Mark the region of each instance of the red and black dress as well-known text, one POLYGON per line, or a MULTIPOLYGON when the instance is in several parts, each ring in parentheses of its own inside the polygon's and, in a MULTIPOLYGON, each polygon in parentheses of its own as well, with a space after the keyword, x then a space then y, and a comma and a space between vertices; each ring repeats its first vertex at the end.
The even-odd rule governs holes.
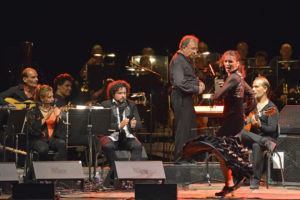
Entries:
POLYGON ((244 112, 248 113, 254 109, 256 105, 256 100, 251 88, 244 80, 240 72, 237 69, 228 76, 222 88, 215 94, 214 99, 224 98, 224 123, 215 136, 199 136, 185 144, 183 158, 192 158, 201 152, 214 149, 219 153, 224 160, 228 168, 232 170, 232 175, 238 180, 244 177, 250 178, 252 171, 252 167, 249 161, 247 151, 242 145, 240 139, 236 136, 243 130, 244 124, 244 112), (249 97, 248 106, 244 110, 244 100, 245 95, 249 97))

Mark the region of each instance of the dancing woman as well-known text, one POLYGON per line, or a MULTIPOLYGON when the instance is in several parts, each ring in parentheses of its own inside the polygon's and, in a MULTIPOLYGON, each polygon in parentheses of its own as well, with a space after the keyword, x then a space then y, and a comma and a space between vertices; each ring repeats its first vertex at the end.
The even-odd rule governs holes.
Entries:
MULTIPOLYGON (((244 113, 249 113, 256 105, 256 101, 251 87, 245 82, 241 73, 238 69, 240 65, 240 56, 237 51, 227 50, 222 56, 219 62, 224 66, 228 76, 223 86, 214 96, 214 100, 224 98, 224 123, 217 133, 217 137, 211 136, 200 136, 185 144, 183 157, 191 157, 196 151, 194 151, 198 143, 201 150, 209 150, 214 149, 215 154, 219 161, 224 176, 225 184, 222 190, 215 195, 218 196, 224 196, 238 188, 245 178, 250 178, 252 171, 251 165, 248 162, 248 157, 243 147, 240 142, 239 136, 244 126, 244 113), (244 110, 244 106, 245 95, 249 97, 248 105, 244 110), (236 182, 234 185, 232 175, 236 178, 236 182)), ((199 153, 199 147, 197 151, 199 153)))

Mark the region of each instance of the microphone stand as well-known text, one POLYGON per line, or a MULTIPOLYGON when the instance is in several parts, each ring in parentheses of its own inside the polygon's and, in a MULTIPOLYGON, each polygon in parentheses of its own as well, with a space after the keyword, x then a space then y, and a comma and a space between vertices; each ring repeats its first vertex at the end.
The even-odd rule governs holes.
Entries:
MULTIPOLYGON (((24 172, 25 172, 24 179, 25 177, 24 182, 27 182, 29 179, 28 175, 28 170, 30 170, 30 167, 33 167, 28 165, 31 165, 30 160, 29 146, 28 125, 26 127, 26 131, 25 135, 26 139, 26 150, 27 156, 25 161, 25 165, 24 172)), ((38 104, 39 103, 31 102, 18 102, 14 104, 25 104, 26 106, 26 115, 30 108, 30 105, 34 104, 38 104)), ((24 132, 25 125, 26 121, 26 117, 25 117, 22 129, 21 133, 22 132, 24 132)))
POLYGON ((89 181, 93 180, 91 178, 91 170, 92 154, 92 130, 91 115, 92 109, 90 105, 88 113, 88 122, 87 126, 88 136, 88 141, 89 145, 88 143, 89 153, 89 165, 88 163, 89 167, 88 165, 89 169, 89 181))

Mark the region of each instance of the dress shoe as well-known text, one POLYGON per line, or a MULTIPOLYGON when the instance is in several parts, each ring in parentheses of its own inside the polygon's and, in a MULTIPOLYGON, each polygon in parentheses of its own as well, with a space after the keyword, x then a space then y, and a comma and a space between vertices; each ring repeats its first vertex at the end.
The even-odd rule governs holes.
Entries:
POLYGON ((273 152, 277 144, 271 140, 268 140, 264 143, 266 144, 264 144, 268 151, 273 152))
POLYGON ((189 160, 183 159, 179 159, 175 161, 175 164, 184 165, 195 165, 198 163, 194 160, 189 160))
POLYGON ((226 196, 226 194, 231 193, 232 193, 233 196, 233 190, 234 192, 235 188, 234 186, 229 187, 231 186, 224 186, 222 190, 219 192, 215 193, 215 196, 226 196))
POLYGON ((190 164, 187 160, 177 160, 179 161, 175 161, 175 164, 179 165, 183 165, 190 164))

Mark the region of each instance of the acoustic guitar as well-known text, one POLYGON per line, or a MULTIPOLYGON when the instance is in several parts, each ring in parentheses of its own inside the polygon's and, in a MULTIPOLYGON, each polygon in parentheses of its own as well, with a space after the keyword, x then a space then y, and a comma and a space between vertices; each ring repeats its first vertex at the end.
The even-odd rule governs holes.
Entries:
POLYGON ((257 111, 252 111, 247 117, 245 121, 245 125, 244 128, 248 131, 250 131, 251 127, 251 120, 252 116, 255 116, 255 119, 257 119, 264 115, 267 116, 271 116, 275 114, 276 112, 276 107, 271 107, 269 108, 259 112, 257 111))
POLYGON ((29 100, 27 100, 23 102, 21 102, 13 98, 9 97, 8 97, 4 99, 5 101, 14 106, 15 106, 16 111, 17 110, 21 110, 26 109, 26 105, 29 104, 29 108, 35 107, 37 105, 33 102, 35 101, 29 100))

